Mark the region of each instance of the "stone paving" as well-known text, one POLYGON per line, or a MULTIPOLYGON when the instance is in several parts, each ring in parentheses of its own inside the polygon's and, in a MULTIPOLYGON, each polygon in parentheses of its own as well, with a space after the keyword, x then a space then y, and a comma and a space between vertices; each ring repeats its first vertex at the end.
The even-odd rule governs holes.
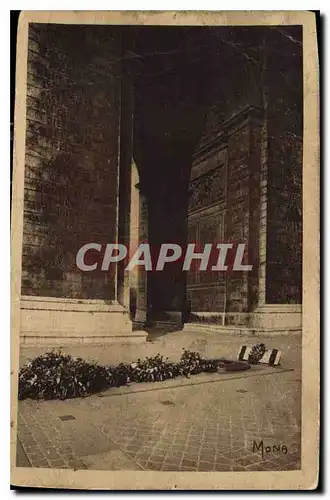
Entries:
MULTIPOLYGON (((301 388, 299 354, 300 339, 281 339, 282 346, 291 344, 292 362, 285 364, 280 368, 255 370, 228 376, 215 374, 203 379, 203 374, 191 378, 187 386, 173 386, 174 381, 165 382, 153 389, 153 384, 138 384, 139 392, 120 393, 110 389, 104 393, 86 398, 62 401, 35 401, 27 400, 19 402, 18 421, 18 438, 27 458, 33 467, 43 467, 104 470, 124 470, 211 471, 292 470, 300 468, 300 400, 301 388)), ((17 466, 25 466, 19 457, 17 466)))

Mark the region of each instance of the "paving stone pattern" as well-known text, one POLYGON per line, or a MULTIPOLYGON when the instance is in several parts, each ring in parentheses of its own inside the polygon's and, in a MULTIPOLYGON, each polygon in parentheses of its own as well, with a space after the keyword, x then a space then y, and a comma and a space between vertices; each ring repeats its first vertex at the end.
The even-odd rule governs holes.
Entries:
POLYGON ((119 395, 112 394, 111 389, 100 395, 94 395, 88 398, 63 401, 35 401, 27 400, 19 402, 18 421, 18 438, 27 457, 33 467, 71 468, 75 469, 90 468, 114 470, 128 469, 135 470, 212 471, 291 470, 300 469, 300 404, 301 386, 299 374, 294 370, 264 375, 260 372, 255 375, 220 380, 214 383, 198 384, 187 386, 119 395), (64 416, 73 418, 60 419, 64 416))

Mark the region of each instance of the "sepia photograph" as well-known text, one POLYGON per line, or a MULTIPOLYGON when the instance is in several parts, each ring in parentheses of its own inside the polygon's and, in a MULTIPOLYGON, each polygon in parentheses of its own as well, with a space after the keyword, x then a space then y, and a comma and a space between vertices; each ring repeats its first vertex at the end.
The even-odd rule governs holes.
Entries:
POLYGON ((43 12, 21 12, 17 49, 12 226, 12 484, 63 488, 124 489, 311 489, 318 484, 318 344, 319 340, 318 255, 318 70, 315 17, 312 12, 161 13, 139 12, 43 12))

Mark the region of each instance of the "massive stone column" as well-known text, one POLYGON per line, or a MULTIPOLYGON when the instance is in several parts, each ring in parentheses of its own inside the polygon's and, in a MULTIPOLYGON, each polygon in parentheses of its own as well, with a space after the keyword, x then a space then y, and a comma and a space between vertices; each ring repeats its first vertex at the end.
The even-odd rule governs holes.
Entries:
MULTIPOLYGON (((274 29, 250 30, 249 35, 250 42, 244 48, 244 53, 239 54, 231 49, 229 44, 222 54, 224 64, 227 59, 228 67, 225 80, 219 77, 219 91, 207 118, 202 138, 195 153, 191 179, 192 208, 189 214, 189 229, 205 244, 214 231, 212 227, 224 217, 224 237, 226 242, 246 243, 246 263, 253 266, 252 271, 241 273, 225 273, 223 287, 220 279, 203 283, 199 274, 189 276, 188 293, 193 312, 219 323, 225 318, 225 324, 269 333, 297 331, 301 329, 301 295, 302 185, 301 181, 302 117, 301 29, 293 26, 288 33, 274 29), (219 156, 221 150, 225 152, 225 195, 220 188, 217 197, 213 191, 211 183, 204 196, 199 196, 210 177, 220 169, 221 162, 219 156), (240 78, 236 68, 246 74, 240 78), (255 43, 253 53, 248 49, 255 43)), ((242 42, 246 35, 238 29, 230 35, 242 42)))
POLYGON ((301 330, 302 272, 302 111, 303 107, 302 94, 302 64, 301 27, 294 27, 288 36, 275 30, 265 33, 262 49, 263 53, 263 71, 262 75, 263 103, 265 118, 262 130, 262 167, 260 183, 260 257, 259 295, 257 307, 254 312, 253 325, 270 332, 283 331, 292 332, 301 330), (282 53, 281 59, 276 55, 282 53))
POLYGON ((129 229, 130 124, 126 119, 130 111, 122 106, 124 93, 128 108, 127 92, 122 85, 123 77, 122 57, 123 49, 121 27, 46 25, 39 24, 29 26, 26 153, 24 199, 24 221, 21 300, 21 329, 22 341, 55 344, 70 342, 104 342, 141 337, 132 335, 132 324, 128 314, 127 277, 113 264, 108 273, 100 270, 105 244, 127 240, 129 229), (88 257, 99 265, 95 271, 81 271, 76 264, 76 255, 80 247, 91 242, 102 244, 102 251, 88 257))

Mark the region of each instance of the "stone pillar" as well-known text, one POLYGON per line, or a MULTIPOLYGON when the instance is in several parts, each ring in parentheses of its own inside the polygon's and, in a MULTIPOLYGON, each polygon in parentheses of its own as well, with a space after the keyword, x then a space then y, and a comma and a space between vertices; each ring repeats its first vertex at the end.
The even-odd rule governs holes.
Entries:
POLYGON ((146 333, 132 333, 132 323, 129 317, 128 278, 121 267, 111 266, 108 273, 101 270, 102 252, 92 257, 98 264, 97 270, 88 272, 78 268, 76 261, 77 251, 85 244, 93 242, 103 245, 120 241, 127 242, 129 231, 129 198, 131 154, 131 92, 129 80, 123 86, 123 40, 110 26, 74 26, 68 31, 66 26, 35 24, 29 27, 27 102, 27 123, 25 169, 23 247, 21 291, 21 342, 52 345, 79 342, 102 343, 127 340, 145 340, 146 333), (72 29, 80 51, 73 50, 72 29))
MULTIPOLYGON (((302 289, 302 141, 302 110, 303 106, 302 89, 302 52, 298 45, 295 49, 296 54, 293 62, 292 55, 292 41, 273 32, 266 35, 272 40, 264 39, 263 84, 263 104, 265 115, 261 137, 260 217, 259 240, 259 293, 257 307, 254 311, 252 322, 253 326, 264 331, 275 332, 300 332, 302 327, 301 301, 302 289), (277 49, 273 54, 267 47, 271 46, 277 49), (278 52, 283 54, 279 61, 278 52)), ((301 38, 302 34, 297 32, 296 37, 301 38)))
MULTIPOLYGON (((147 322, 148 300, 147 293, 147 272, 143 266, 138 266, 136 302, 136 311, 134 321, 135 324, 142 326, 147 322)), ((141 188, 141 184, 136 186, 139 191, 139 224, 138 245, 144 242, 148 242, 148 204, 146 196, 141 188)), ((131 249, 134 251, 137 249, 131 249)))
MULTIPOLYGON (((119 178, 118 219, 118 243, 125 245, 128 251, 130 247, 131 225, 131 207, 131 199, 132 169, 132 154, 133 132, 133 95, 132 82, 130 76, 123 68, 124 74, 121 83, 121 101, 120 134, 119 178)), ((125 271, 126 264, 126 260, 118 262, 117 269, 117 300, 128 312, 130 307, 130 272, 125 271)))

